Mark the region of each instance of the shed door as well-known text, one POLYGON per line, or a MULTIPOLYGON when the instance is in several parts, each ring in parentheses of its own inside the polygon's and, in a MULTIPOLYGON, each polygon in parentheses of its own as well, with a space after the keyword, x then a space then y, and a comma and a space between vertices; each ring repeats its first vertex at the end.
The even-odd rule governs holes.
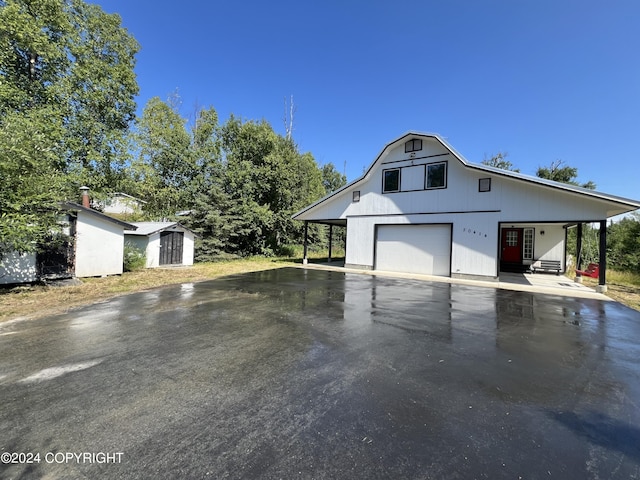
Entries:
POLYGON ((446 276, 450 276, 451 252, 451 225, 379 225, 377 229, 376 250, 376 259, 375 268, 379 270, 446 276))
POLYGON ((160 237, 160 255, 159 264, 161 265, 182 264, 183 258, 183 254, 184 232, 161 232, 160 237))

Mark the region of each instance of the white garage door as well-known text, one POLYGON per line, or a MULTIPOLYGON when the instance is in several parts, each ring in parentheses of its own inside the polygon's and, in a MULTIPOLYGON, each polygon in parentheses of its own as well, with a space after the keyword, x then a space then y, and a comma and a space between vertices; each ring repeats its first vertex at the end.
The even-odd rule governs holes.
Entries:
POLYGON ((378 225, 377 230, 376 253, 376 261, 375 268, 379 270, 446 276, 450 276, 451 229, 449 225, 378 225))

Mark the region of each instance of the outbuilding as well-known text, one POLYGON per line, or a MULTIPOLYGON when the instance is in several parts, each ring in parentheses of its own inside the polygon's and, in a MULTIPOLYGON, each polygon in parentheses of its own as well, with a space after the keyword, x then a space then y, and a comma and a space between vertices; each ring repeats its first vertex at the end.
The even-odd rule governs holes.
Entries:
POLYGON ((61 206, 65 213, 61 217, 62 235, 52 234, 52 243, 45 245, 40 245, 37 253, 25 253, 9 252, 0 263, 0 284, 29 283, 44 280, 51 280, 74 277, 93 277, 123 274, 124 229, 133 230, 136 226, 108 216, 89 207, 88 197, 84 196, 85 205, 72 202, 64 202, 61 206))
POLYGON ((89 207, 67 201, 65 207, 71 220, 71 235, 74 240, 75 261, 73 263, 73 273, 77 278, 123 274, 124 234, 125 229, 135 229, 134 225, 110 217, 89 207))
POLYGON ((582 224, 596 222, 600 227, 600 291, 605 290, 606 250, 606 219, 640 208, 639 201, 469 162, 438 135, 409 132, 386 145, 363 176, 296 213, 293 219, 347 228, 345 267, 484 279, 498 279, 501 271, 548 270, 565 272, 567 263, 567 228, 578 227, 578 250, 582 240, 582 224))
POLYGON ((162 266, 193 265, 194 255, 194 246, 195 234, 191 231, 177 222, 134 222, 135 229, 124 231, 126 240, 144 252, 146 256, 146 268, 153 268, 162 266))

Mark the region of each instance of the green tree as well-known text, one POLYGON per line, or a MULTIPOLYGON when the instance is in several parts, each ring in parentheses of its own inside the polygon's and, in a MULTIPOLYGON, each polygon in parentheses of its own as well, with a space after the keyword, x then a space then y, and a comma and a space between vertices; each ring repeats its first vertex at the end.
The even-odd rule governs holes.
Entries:
POLYGON ((505 152, 498 152, 498 153, 489 158, 483 159, 481 163, 484 165, 505 170, 516 172, 520 172, 520 170, 514 167, 512 163, 506 159, 509 153, 505 152))
POLYGON ((321 171, 310 153, 301 154, 292 140, 277 134, 267 122, 242 121, 232 115, 217 132, 222 161, 208 163, 216 168, 209 168, 201 181, 201 194, 196 197, 196 205, 190 218, 186 221, 201 237, 198 243, 198 260, 209 260, 230 255, 272 254, 280 252, 287 244, 301 241, 303 225, 291 219, 291 215, 306 204, 318 199, 324 194, 321 171))
POLYGON ((245 226, 245 232, 252 232, 244 237, 248 242, 238 242, 240 253, 245 254, 268 253, 276 252, 284 245, 301 238, 302 226, 292 220, 290 215, 308 203, 321 197, 324 192, 321 173, 311 153, 300 154, 293 141, 275 133, 267 122, 243 122, 232 116, 222 128, 222 140, 226 171, 225 180, 227 192, 241 207, 249 224, 245 226))
POLYGON ((135 110, 134 96, 139 92, 133 70, 138 44, 120 25, 120 18, 116 15, 107 15, 96 5, 87 4, 80 0, 0 0, 0 131, 1 170, 0 196, 3 200, 0 229, 0 251, 13 248, 34 249, 36 241, 50 231, 58 201, 67 197, 67 189, 87 182, 95 191, 108 186, 112 187, 123 177, 126 147, 123 140, 135 110))
POLYGON ((636 211, 629 216, 625 217, 620 221, 609 225, 607 229, 607 253, 609 260, 609 264, 612 268, 623 271, 628 271, 636 273, 640 273, 640 212, 636 211))
POLYGON ((337 171, 333 163, 328 163, 323 165, 321 169, 323 186, 326 194, 328 194, 337 190, 343 186, 346 185, 347 181, 346 176, 337 171))
POLYGON ((59 202, 63 199, 65 191, 65 178, 62 172, 64 166, 60 160, 59 153, 55 140, 59 137, 62 125, 55 113, 45 108, 38 108, 25 113, 6 112, 1 120, 0 137, 0 261, 5 253, 12 251, 28 252, 36 249, 58 225, 59 202))
POLYGON ((157 96, 148 101, 137 124, 137 130, 134 137, 138 148, 137 157, 133 163, 133 169, 138 182, 137 194, 147 202, 144 209, 150 219, 159 220, 163 218, 173 218, 178 210, 188 209, 191 203, 189 196, 191 182, 197 177, 196 166, 192 150, 192 138, 185 125, 186 121, 169 105, 157 96))
POLYGON ((539 167, 536 173, 538 177, 555 181, 574 185, 589 189, 595 189, 596 185, 594 182, 590 181, 583 183, 577 182, 578 172, 577 168, 568 166, 563 160, 557 160, 552 162, 549 167, 539 167))

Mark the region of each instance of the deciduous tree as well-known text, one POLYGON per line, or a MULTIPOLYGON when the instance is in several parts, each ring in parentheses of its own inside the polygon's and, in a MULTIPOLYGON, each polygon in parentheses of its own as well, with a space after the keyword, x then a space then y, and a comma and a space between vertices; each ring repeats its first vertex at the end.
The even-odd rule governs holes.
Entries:
POLYGON ((514 168, 514 165, 510 161, 506 160, 508 153, 506 152, 498 152, 498 153, 489 158, 485 158, 481 163, 488 166, 492 167, 516 172, 520 172, 519 168, 514 168))
POLYGON ((0 252, 15 248, 34 249, 37 241, 49 232, 55 212, 53 207, 68 196, 67 188, 74 190, 83 182, 95 189, 113 187, 123 177, 126 148, 123 141, 130 122, 135 114, 134 98, 138 89, 133 70, 138 44, 121 26, 119 16, 106 14, 98 6, 78 0, 0 0, 0 174, 0 197, 2 201, 0 217, 0 252))
POLYGON ((589 189, 595 189, 596 185, 594 182, 590 181, 583 183, 577 182, 578 172, 577 168, 568 166, 563 160, 556 160, 547 167, 539 167, 536 173, 536 176, 555 181, 574 185, 589 189))

